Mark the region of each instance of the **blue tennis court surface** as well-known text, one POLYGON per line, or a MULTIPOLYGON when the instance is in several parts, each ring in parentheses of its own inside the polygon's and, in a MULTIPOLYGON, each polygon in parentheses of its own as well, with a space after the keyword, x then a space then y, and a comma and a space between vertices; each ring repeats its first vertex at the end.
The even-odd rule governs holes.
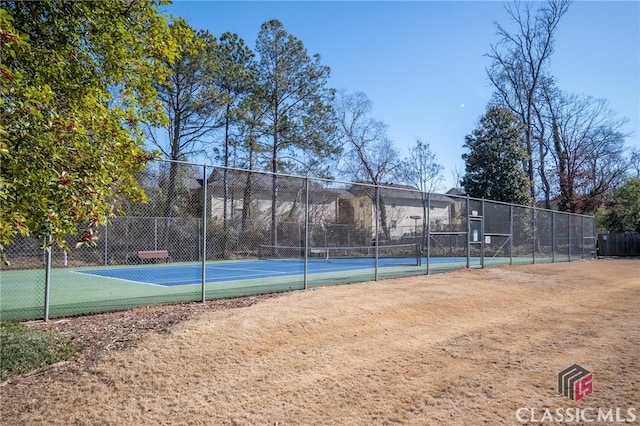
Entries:
MULTIPOLYGON (((202 280, 202 264, 168 264, 166 265, 150 265, 137 267, 93 269, 80 271, 76 273, 92 275, 145 284, 171 287, 178 286, 200 284, 202 280)), ((302 275, 304 271, 304 263, 300 260, 256 260, 254 261, 215 262, 207 263, 205 273, 207 283, 248 280, 266 278, 302 275)), ((373 258, 362 258, 358 259, 333 259, 329 261, 321 259, 309 259, 307 266, 308 273, 312 274, 370 269, 374 268, 375 262, 373 258)), ((378 263, 379 268, 390 267, 417 267, 409 264, 407 258, 379 258, 378 263)))

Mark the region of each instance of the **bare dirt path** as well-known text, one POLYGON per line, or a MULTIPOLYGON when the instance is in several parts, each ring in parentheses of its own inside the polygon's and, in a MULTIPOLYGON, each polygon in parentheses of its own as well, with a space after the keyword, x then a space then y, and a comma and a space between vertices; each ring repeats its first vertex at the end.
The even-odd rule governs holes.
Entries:
POLYGON ((392 424, 520 424, 515 412, 521 407, 520 416, 540 418, 545 409, 617 408, 627 421, 634 412, 640 421, 640 260, 595 260, 583 262, 459 271, 445 274, 324 288, 272 297, 238 309, 200 311, 193 319, 177 323, 165 332, 149 332, 127 350, 105 354, 83 368, 60 367, 44 374, 21 378, 0 388, 0 424, 99 424, 120 425, 143 424, 349 425, 392 424), (576 362, 594 374, 594 393, 576 403, 556 393, 557 373, 576 362))

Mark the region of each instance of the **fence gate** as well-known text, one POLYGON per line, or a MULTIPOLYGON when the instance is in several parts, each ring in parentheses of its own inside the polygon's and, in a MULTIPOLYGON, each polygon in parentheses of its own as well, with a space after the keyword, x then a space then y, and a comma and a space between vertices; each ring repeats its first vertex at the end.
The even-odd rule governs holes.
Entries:
POLYGON ((484 267, 484 221, 480 211, 472 210, 470 215, 468 217, 468 229, 467 268, 472 267, 484 267))

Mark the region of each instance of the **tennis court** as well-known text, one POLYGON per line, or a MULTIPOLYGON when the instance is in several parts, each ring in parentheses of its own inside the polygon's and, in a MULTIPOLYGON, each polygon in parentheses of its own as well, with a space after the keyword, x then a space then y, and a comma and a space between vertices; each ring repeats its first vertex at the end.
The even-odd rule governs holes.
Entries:
MULTIPOLYGON (((154 265, 120 268, 105 268, 72 271, 89 277, 102 277, 134 283, 167 287, 197 285, 203 283, 202 264, 167 264, 162 266, 154 265)), ((304 261, 297 259, 265 260, 208 262, 206 266, 204 278, 206 283, 216 283, 300 276, 304 273, 304 261)), ((311 258, 307 264, 307 273, 311 275, 341 272, 356 272, 365 273, 369 270, 375 268, 375 258, 347 258, 337 259, 311 258)), ((419 263, 409 263, 406 258, 378 258, 378 268, 396 268, 392 271, 398 273, 398 267, 404 267, 409 272, 414 273, 426 267, 428 258, 422 257, 419 263)), ((468 259, 464 257, 429 258, 429 264, 437 269, 465 266, 468 259)), ((511 260, 507 257, 484 260, 492 265, 509 264, 511 260)), ((513 259, 511 263, 531 263, 529 258, 513 259)), ((472 265, 479 265, 480 259, 476 257, 469 259, 472 265)), ((541 263, 546 263, 547 259, 537 259, 541 263)))
MULTIPOLYGON (((201 284, 202 280, 202 264, 181 265, 176 263, 160 266, 145 266, 133 268, 107 268, 83 270, 74 272, 85 275, 109 278, 136 283, 169 287, 201 284)), ((205 275, 205 283, 211 283, 264 279, 277 277, 298 276, 304 273, 304 262, 297 259, 283 259, 266 261, 256 260, 249 261, 211 262, 206 264, 205 275)), ((314 274, 355 271, 375 268, 375 260, 370 258, 360 259, 335 259, 329 260, 322 259, 310 259, 307 264, 307 274, 314 274)), ((405 258, 380 258, 377 263, 379 268, 396 266, 418 266, 414 263, 410 265, 405 258)))
MULTIPOLYGON (((56 317, 99 312, 160 303, 176 303, 202 300, 203 294, 208 299, 304 289, 305 285, 304 277, 305 265, 304 259, 295 258, 264 260, 208 261, 203 271, 202 262, 150 264, 140 265, 52 269, 50 279, 50 317, 56 317)), ((463 268, 467 263, 467 257, 435 257, 429 258, 410 256, 379 257, 376 265, 375 257, 327 258, 325 253, 316 253, 317 257, 309 257, 306 266, 308 288, 380 279, 420 275, 428 273, 434 273, 463 268)), ((0 283, 0 317, 7 320, 19 320, 42 317, 45 297, 44 270, 4 271, 0 283)), ((532 263, 530 258, 501 258, 484 259, 486 264, 532 263)), ((471 267, 480 266, 480 258, 469 258, 471 267)), ((542 264, 545 259, 535 259, 542 264)))

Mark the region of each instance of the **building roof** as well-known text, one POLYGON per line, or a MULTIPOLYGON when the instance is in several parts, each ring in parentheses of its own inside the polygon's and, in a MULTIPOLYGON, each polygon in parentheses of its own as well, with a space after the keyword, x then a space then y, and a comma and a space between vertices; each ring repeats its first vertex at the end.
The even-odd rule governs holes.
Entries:
MULTIPOLYGON (((413 186, 400 184, 381 184, 380 194, 382 197, 398 199, 413 200, 424 200, 423 195, 426 199, 426 194, 421 192, 413 186)), ((370 197, 375 197, 375 191, 373 185, 355 184, 349 188, 349 192, 350 192, 357 196, 361 196, 366 195, 370 197)), ((432 193, 430 195, 431 201, 438 201, 450 203, 455 202, 455 199, 442 194, 432 193)))
POLYGON ((459 196, 465 196, 467 195, 464 189, 463 188, 459 188, 455 187, 457 188, 452 188, 447 191, 446 194, 450 195, 459 196))
MULTIPOLYGON (((229 191, 240 191, 247 185, 248 179, 254 191, 271 192, 273 183, 272 174, 264 172, 229 169, 226 174, 226 183, 229 191)), ((309 185, 311 194, 322 194, 330 198, 348 199, 363 196, 374 197, 374 186, 369 183, 360 182, 352 184, 347 188, 337 188, 323 185, 323 181, 310 179, 309 185)), ((381 185, 380 195, 387 198, 410 200, 423 200, 423 194, 411 185, 389 183, 381 185)), ((277 175, 276 184, 279 192, 297 193, 304 190, 306 178, 283 175, 277 175)), ((208 185, 215 189, 221 188, 225 179, 224 168, 217 168, 212 171, 207 180, 208 185)), ((431 193, 430 197, 431 201, 454 203, 456 199, 443 194, 431 193)), ((454 188, 446 194, 459 195, 456 191, 462 191, 454 188)), ((202 186, 202 179, 198 179, 198 184, 202 186)))

